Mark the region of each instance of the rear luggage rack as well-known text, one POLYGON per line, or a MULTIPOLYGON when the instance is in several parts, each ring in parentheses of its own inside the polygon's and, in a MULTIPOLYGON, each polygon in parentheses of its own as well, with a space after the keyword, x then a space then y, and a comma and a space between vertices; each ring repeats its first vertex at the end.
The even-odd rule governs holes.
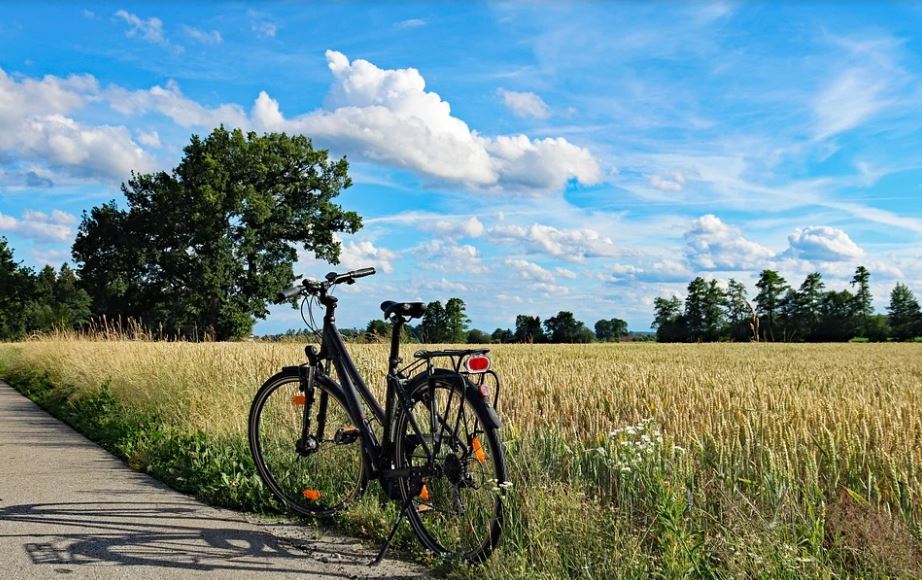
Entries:
POLYGON ((463 364, 468 357, 485 355, 491 351, 485 348, 470 349, 417 350, 414 354, 415 362, 409 364, 399 372, 406 374, 425 364, 430 373, 434 365, 433 359, 446 358, 451 361, 449 368, 467 377, 469 381, 479 388, 482 393, 484 387, 492 389, 493 399, 492 403, 494 408, 498 408, 498 401, 501 385, 498 375, 492 369, 481 372, 471 372, 463 364))
MULTIPOLYGON (((413 356, 419 359, 428 359, 436 357, 451 357, 454 363, 454 357, 461 357, 462 360, 465 356, 477 354, 485 354, 489 352, 489 349, 481 348, 479 349, 449 349, 429 351, 430 350, 417 350, 413 356)), ((460 364, 460 359, 457 363, 460 364)))

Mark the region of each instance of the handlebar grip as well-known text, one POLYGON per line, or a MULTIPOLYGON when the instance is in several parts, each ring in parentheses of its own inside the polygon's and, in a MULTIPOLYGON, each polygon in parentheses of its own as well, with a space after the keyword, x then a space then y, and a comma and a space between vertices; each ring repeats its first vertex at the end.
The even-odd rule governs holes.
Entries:
POLYGON ((353 279, 368 276, 373 275, 377 272, 374 267, 367 267, 363 268, 349 272, 346 276, 353 278, 353 279))
POLYGON ((301 293, 304 288, 304 285, 297 285, 286 289, 278 293, 275 300, 275 303, 282 303, 297 295, 301 293))

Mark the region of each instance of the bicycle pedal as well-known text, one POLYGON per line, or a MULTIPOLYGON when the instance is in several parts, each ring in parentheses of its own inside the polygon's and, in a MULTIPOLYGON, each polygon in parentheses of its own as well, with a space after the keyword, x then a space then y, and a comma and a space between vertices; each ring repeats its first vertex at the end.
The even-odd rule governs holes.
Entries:
POLYGON ((334 436, 334 443, 339 444, 349 444, 354 442, 360 437, 360 431, 356 426, 351 425, 346 427, 342 427, 337 430, 334 436))
POLYGON ((430 505, 426 504, 419 504, 417 507, 417 512, 420 513, 432 510, 433 509, 430 505))
POLYGON ((303 492, 303 496, 309 501, 314 501, 318 500, 321 496, 320 491, 315 489, 304 489, 303 492))

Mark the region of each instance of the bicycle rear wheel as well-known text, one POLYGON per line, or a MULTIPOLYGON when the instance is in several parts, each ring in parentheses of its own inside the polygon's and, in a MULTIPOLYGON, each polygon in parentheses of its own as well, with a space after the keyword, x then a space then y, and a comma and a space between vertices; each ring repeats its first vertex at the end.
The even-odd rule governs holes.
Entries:
POLYGON ((464 378, 459 385, 458 376, 435 378, 432 388, 423 376, 408 388, 409 412, 403 410, 395 420, 396 435, 395 462, 404 467, 436 467, 436 475, 423 477, 421 484, 404 478, 400 480, 402 499, 414 496, 408 518, 416 534, 427 548, 446 557, 475 563, 484 561, 498 544, 504 519, 502 497, 508 484, 503 452, 497 430, 487 416, 475 388, 464 378))
POLYGON ((338 386, 329 380, 314 380, 313 393, 302 391, 298 372, 283 371, 269 379, 256 394, 249 417, 249 444, 260 476, 276 497, 290 509, 302 515, 329 515, 342 509, 365 492, 368 480, 361 441, 338 386), (303 422, 308 411, 309 428, 306 447, 302 442, 303 422))

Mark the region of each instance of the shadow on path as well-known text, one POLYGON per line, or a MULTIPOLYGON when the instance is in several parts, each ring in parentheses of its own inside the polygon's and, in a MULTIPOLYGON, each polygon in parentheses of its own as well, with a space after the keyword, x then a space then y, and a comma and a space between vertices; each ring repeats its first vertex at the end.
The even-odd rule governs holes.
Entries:
POLYGON ((50 503, 13 505, 0 508, 0 539, 21 538, 24 550, 35 565, 76 565, 107 563, 123 566, 154 566, 184 570, 254 573, 278 572, 333 578, 351 578, 375 571, 365 567, 370 558, 368 549, 361 546, 358 541, 338 537, 325 540, 281 538, 265 531, 240 529, 241 521, 224 518, 220 512, 198 509, 194 505, 179 503, 148 503, 114 501, 99 503, 50 503), (343 573, 319 572, 318 568, 330 564, 343 566, 343 573), (305 558, 324 564, 305 566, 305 558))

